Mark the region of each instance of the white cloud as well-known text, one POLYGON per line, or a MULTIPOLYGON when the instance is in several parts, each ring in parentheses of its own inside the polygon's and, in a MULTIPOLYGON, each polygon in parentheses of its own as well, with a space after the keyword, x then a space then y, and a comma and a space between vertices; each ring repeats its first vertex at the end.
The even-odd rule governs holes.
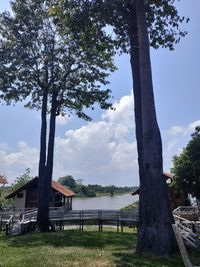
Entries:
POLYGON ((196 126, 200 126, 200 120, 197 120, 185 126, 178 126, 180 125, 170 127, 169 131, 165 131, 165 133, 163 136, 163 152, 164 166, 167 172, 168 171, 169 171, 172 166, 172 160, 174 155, 179 155, 187 144, 190 139, 191 139, 191 135, 195 130, 196 126))
POLYGON ((130 141, 129 135, 134 126, 133 99, 133 95, 123 97, 119 102, 114 103, 115 111, 111 110, 104 112, 99 122, 91 122, 79 129, 66 131, 64 138, 56 138, 56 151, 55 155, 59 152, 59 162, 55 162, 55 167, 54 172, 55 176, 62 168, 62 176, 67 172, 75 176, 79 179, 85 179, 85 182, 107 184, 111 183, 120 184, 138 184, 137 165, 137 153, 135 141, 130 141), (128 181, 127 174, 130 171, 129 177, 134 177, 128 181), (65 163, 65 167, 62 167, 62 162, 65 163))
POLYGON ((1 150, 5 151, 9 151, 9 147, 7 143, 0 143, 0 152, 1 150))
POLYGON ((28 146, 25 142, 20 141, 18 144, 18 151, 16 152, 9 152, 5 151, 2 149, 0 149, 0 164, 1 162, 0 169, 0 174, 4 173, 7 177, 9 182, 11 182, 19 175, 24 173, 26 168, 30 168, 32 175, 37 175, 38 157, 39 152, 37 148, 32 148, 28 146))
MULTIPOLYGON (((133 95, 123 96, 119 101, 114 104, 116 111, 110 110, 104 112, 99 121, 88 123, 80 128, 68 130, 63 137, 57 136, 55 140, 54 173, 53 175, 54 179, 67 174, 73 175, 75 179, 83 179, 85 183, 91 183, 125 185, 138 185, 138 174, 137 151, 134 129, 134 110, 133 95)), ((8 178, 9 182, 20 174, 24 173, 25 169, 30 167, 33 175, 37 175, 39 149, 30 147, 26 142, 19 142, 17 151, 12 152, 6 144, 0 144, 0 173, 5 174, 8 178)), ((199 125, 200 121, 195 121, 186 126, 173 126, 168 130, 163 131, 163 148, 164 170, 169 171, 172 165, 171 161, 173 156, 179 153, 189 140, 191 134, 196 126, 199 125)))
POLYGON ((198 121, 195 121, 190 124, 189 125, 186 129, 185 132, 185 134, 190 134, 194 132, 196 127, 199 126, 200 126, 200 120, 196 120, 198 121))
MULTIPOLYGON (((103 113, 100 121, 87 123, 87 124, 77 129, 68 130, 63 137, 56 137, 55 144, 54 169, 54 179, 67 174, 71 174, 77 179, 84 179, 85 183, 119 184, 124 185, 131 185, 138 184, 137 153, 136 146, 134 138, 129 135, 133 135, 132 131, 134 127, 134 113, 133 95, 121 97, 120 101, 115 103, 115 111, 110 110, 103 113)), ((2 172, 6 174, 9 180, 24 172, 27 167, 31 168, 36 176, 37 172, 39 150, 38 149, 29 147, 25 142, 18 142, 18 152, 7 152, 2 148, 0 151, 0 159, 3 164, 2 172)), ((61 125, 65 124, 62 117, 58 117, 58 121, 61 125)))
POLYGON ((175 136, 181 134, 185 132, 185 129, 183 127, 177 126, 174 126, 170 127, 170 128, 168 132, 169 135, 175 136))
POLYGON ((70 118, 70 117, 66 115, 64 116, 60 115, 58 116, 57 116, 56 120, 56 124, 60 126, 64 126, 69 122, 70 118))

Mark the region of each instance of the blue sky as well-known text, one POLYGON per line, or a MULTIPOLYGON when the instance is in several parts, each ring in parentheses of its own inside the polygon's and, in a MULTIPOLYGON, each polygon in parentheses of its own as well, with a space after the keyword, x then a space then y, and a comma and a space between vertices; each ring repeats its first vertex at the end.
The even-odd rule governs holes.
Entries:
MULTIPOLYGON (((85 184, 90 183, 125 185, 134 185, 138 184, 137 152, 136 147, 133 110, 132 81, 128 54, 115 59, 118 70, 110 76, 110 86, 117 111, 93 111, 93 122, 87 123, 74 117, 68 118, 58 118, 57 124, 56 137, 54 179, 71 173, 76 179, 83 179, 85 184)), ((177 4, 180 14, 190 18, 190 22, 183 27, 188 31, 188 35, 175 47, 175 51, 171 52, 166 49, 152 50, 151 55, 155 96, 157 115, 163 139, 163 150, 164 170, 170 171, 172 156, 181 152, 182 148, 186 145, 196 125, 200 125, 200 110, 199 106, 200 92, 199 88, 200 82, 200 54, 199 50, 200 36, 198 27, 200 0, 193 0, 192 5, 190 0, 182 0, 177 4)), ((11 183, 17 175, 24 173, 26 168, 30 167, 32 175, 37 175, 38 156, 40 127, 40 112, 25 110, 22 104, 18 104, 14 107, 0 106, 0 120, 1 124, 0 141, 0 174, 5 174, 11 183)), ((0 11, 8 9, 9 5, 7 0, 0 0, 0 11)))

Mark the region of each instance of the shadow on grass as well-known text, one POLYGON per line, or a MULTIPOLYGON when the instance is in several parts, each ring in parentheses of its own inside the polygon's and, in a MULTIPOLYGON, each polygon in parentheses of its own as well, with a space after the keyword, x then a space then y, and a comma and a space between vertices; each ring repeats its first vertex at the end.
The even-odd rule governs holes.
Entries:
POLYGON ((139 256, 135 255, 136 235, 135 233, 123 233, 123 234, 110 231, 105 232, 89 231, 67 230, 67 231, 47 233, 29 233, 25 235, 13 237, 6 237, 2 235, 0 237, 0 243, 4 243, 8 246, 16 247, 25 249, 28 247, 32 248, 49 246, 57 248, 66 248, 73 247, 90 249, 101 249, 108 252, 108 257, 112 257, 114 263, 116 267, 182 267, 183 265, 180 255, 176 255, 168 259, 159 258, 153 257, 146 255, 139 256))
POLYGON ((29 233, 25 235, 13 237, 5 237, 3 235, 0 239, 6 242, 10 246, 25 247, 29 246, 30 247, 43 246, 48 245, 46 246, 63 247, 71 247, 71 246, 75 247, 96 248, 103 248, 107 246, 112 246, 114 250, 117 249, 128 249, 132 247, 136 242, 136 234, 132 233, 128 233, 118 234, 114 232, 107 232, 87 231, 67 230, 67 231, 47 233, 29 233))
POLYGON ((153 257, 149 255, 143 255, 139 256, 135 255, 133 251, 121 251, 123 252, 118 252, 113 254, 113 255, 115 258, 115 263, 117 267, 183 267, 183 264, 181 258, 177 255, 174 256, 168 259, 153 257))

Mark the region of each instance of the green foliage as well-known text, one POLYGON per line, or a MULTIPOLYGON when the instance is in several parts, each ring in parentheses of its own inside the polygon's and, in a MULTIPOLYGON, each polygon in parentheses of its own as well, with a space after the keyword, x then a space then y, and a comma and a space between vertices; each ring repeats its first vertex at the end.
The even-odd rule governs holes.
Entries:
POLYGON ((73 190, 74 190, 76 183, 73 177, 74 176, 68 175, 67 176, 61 177, 58 179, 58 182, 64 186, 68 187, 73 190))
MULTIPOLYGON (((27 98, 26 107, 40 109, 42 101, 43 91, 47 90, 50 97, 55 91, 57 94, 57 115, 64 114, 66 109, 70 113, 74 112, 77 116, 87 120, 92 119, 85 112, 85 108, 93 107, 96 102, 103 108, 108 109, 111 105, 107 101, 110 96, 110 90, 100 88, 108 84, 107 77, 115 68, 112 61, 113 51, 107 48, 108 41, 103 33, 100 37, 94 22, 84 34, 77 26, 75 30, 71 27, 70 20, 66 18, 62 25, 53 15, 54 1, 34 0, 16 0, 11 3, 12 13, 6 12, 0 14, 0 98, 5 100, 8 104, 12 100, 18 101, 27 98)), ((68 13, 74 13, 73 6, 69 6, 68 13)), ((50 110, 51 101, 51 97, 48 102, 50 110)))
POLYGON ((189 141, 188 145, 184 148, 182 153, 178 156, 174 156, 173 160, 173 164, 172 173, 175 175, 174 184, 178 190, 183 192, 192 194, 195 197, 200 198, 200 127, 196 127, 195 131, 192 135, 192 139, 189 141))
MULTIPOLYGON (((101 0, 85 1, 72 0, 68 1, 61 1, 57 1, 57 8, 54 10, 57 17, 70 19, 71 23, 74 28, 81 27, 82 30, 91 29, 90 25, 95 21, 98 26, 98 32, 105 32, 105 27, 109 25, 112 27, 112 31, 107 31, 107 36, 110 41, 111 50, 114 46, 120 51, 129 53, 130 47, 130 36, 134 25, 132 25, 132 18, 135 13, 134 8, 134 4, 132 0, 120 1, 101 0), (73 6, 74 13, 70 13, 69 7, 73 6)), ((146 9, 148 29, 150 41, 150 45, 156 49, 160 47, 164 47, 173 50, 175 45, 180 41, 181 37, 183 37, 188 33, 184 30, 180 29, 180 25, 184 22, 188 23, 189 19, 179 15, 177 10, 174 4, 176 0, 161 0, 163 1, 148 0, 146 3, 146 9)))
POLYGON ((105 186, 97 185, 98 184, 92 185, 90 184, 86 186, 86 185, 81 184, 77 183, 71 175, 66 175, 68 176, 60 177, 58 180, 58 182, 67 187, 76 193, 77 196, 84 197, 94 197, 102 195, 109 195, 113 196, 115 194, 119 194, 128 193, 133 191, 133 188, 131 187, 117 187, 113 185, 109 186, 105 186))
POLYGON ((19 188, 24 185, 32 179, 34 178, 31 176, 30 175, 30 168, 28 168, 24 171, 26 172, 15 179, 14 184, 13 182, 10 188, 11 191, 13 191, 19 188))
POLYGON ((133 202, 133 203, 126 206, 120 209, 126 211, 133 209, 137 207, 138 209, 139 205, 139 201, 135 201, 137 202, 133 202))
POLYGON ((0 209, 8 208, 12 205, 13 201, 12 199, 8 199, 4 198, 9 194, 10 191, 9 188, 4 187, 5 188, 1 187, 3 188, 0 188, 0 209))

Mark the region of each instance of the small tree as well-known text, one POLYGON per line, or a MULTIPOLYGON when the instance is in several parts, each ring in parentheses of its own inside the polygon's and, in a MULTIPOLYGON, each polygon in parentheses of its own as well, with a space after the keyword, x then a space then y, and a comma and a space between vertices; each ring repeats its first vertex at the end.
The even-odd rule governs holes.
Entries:
POLYGON ((8 184, 7 177, 4 175, 0 175, 0 185, 1 183, 3 188, 5 185, 6 184, 8 184))
POLYGON ((73 190, 74 190, 74 189, 76 185, 76 183, 73 177, 74 176, 68 175, 67 176, 61 177, 58 179, 58 182, 64 186, 68 187, 73 190))
POLYGON ((174 175, 175 179, 174 180, 174 184, 178 191, 182 192, 184 194, 190 194, 194 197, 196 197, 199 201, 200 197, 200 126, 196 127, 195 131, 192 135, 192 138, 179 156, 174 156, 173 161, 173 167, 171 170, 174 175))
POLYGON ((32 179, 34 178, 30 175, 30 168, 27 168, 25 171, 25 173, 17 177, 13 183, 11 185, 10 189, 8 190, 13 191, 14 191, 24 185, 32 179))
POLYGON ((149 46, 156 48, 161 47, 167 47, 172 50, 174 47, 174 43, 179 43, 180 37, 185 36, 186 32, 180 30, 179 25, 185 20, 178 15, 177 10, 174 5, 174 0, 157 1, 153 0, 146 1, 142 0, 129 0, 125 1, 117 0, 114 1, 106 0, 81 1, 76 0, 72 1, 64 1, 66 5, 72 2, 77 5, 82 4, 83 6, 82 10, 90 15, 84 15, 73 16, 75 21, 84 18, 84 24, 89 23, 92 17, 95 21, 101 21, 100 25, 103 30, 107 24, 112 26, 115 34, 110 37, 110 43, 115 44, 117 49, 130 54, 131 65, 132 69, 135 110, 136 132, 140 182, 140 192, 139 221, 137 245, 137 253, 148 252, 160 255, 170 255, 172 251, 172 236, 173 234, 171 226, 173 219, 170 209, 167 193, 165 181, 162 174, 162 145, 160 133, 157 121, 154 99, 149 46))

